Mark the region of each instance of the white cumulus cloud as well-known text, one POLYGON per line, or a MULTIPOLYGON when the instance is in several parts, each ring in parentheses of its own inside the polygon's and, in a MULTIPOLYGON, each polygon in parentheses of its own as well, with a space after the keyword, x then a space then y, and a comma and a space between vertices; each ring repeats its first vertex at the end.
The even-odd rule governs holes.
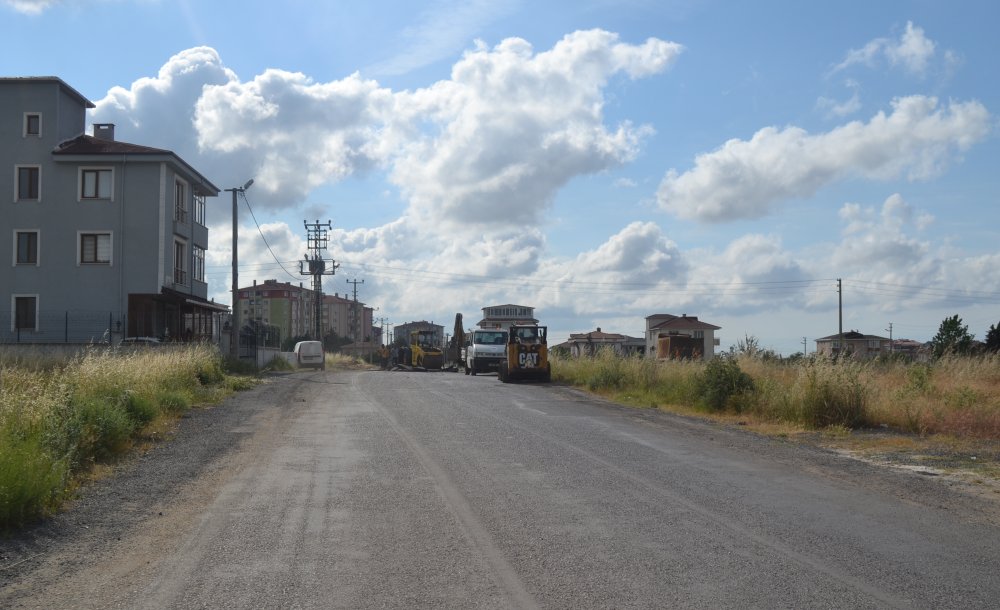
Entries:
POLYGON ((592 30, 570 33, 547 51, 536 52, 528 42, 512 37, 491 48, 480 42, 454 65, 450 78, 417 90, 394 92, 356 74, 330 82, 316 82, 302 73, 270 69, 244 82, 225 66, 215 49, 200 46, 174 55, 163 66, 156 77, 139 79, 128 88, 116 87, 96 104, 93 120, 119 124, 118 139, 174 150, 222 188, 255 178, 255 203, 265 209, 297 206, 316 188, 371 170, 385 171, 409 202, 408 218, 432 230, 468 223, 504 230, 537 220, 558 189, 576 176, 602 171, 633 159, 650 127, 629 124, 606 125, 603 118, 604 90, 613 77, 642 78, 665 70, 682 51, 681 45, 652 38, 640 44, 623 43, 615 33, 592 30))
POLYGON ((731 139, 718 150, 697 156, 694 169, 681 173, 671 169, 661 183, 657 196, 661 208, 680 217, 708 222, 719 222, 762 217, 772 212, 780 202, 789 198, 810 196, 827 184, 846 177, 858 176, 870 179, 892 179, 903 175, 912 180, 927 179, 939 173, 955 156, 986 136, 992 127, 990 114, 980 102, 951 102, 942 107, 934 97, 912 96, 893 100, 891 114, 880 112, 867 123, 852 122, 815 136, 797 127, 760 129, 750 140, 731 139))
POLYGON ((621 43, 616 34, 595 30, 569 34, 548 51, 536 54, 530 44, 521 39, 507 39, 491 49, 481 43, 454 66, 451 79, 414 92, 397 95, 396 117, 412 117, 411 122, 395 126, 394 138, 382 142, 399 153, 393 161, 392 179, 409 199, 416 215, 430 224, 474 223, 481 225, 515 225, 536 221, 557 190, 575 176, 601 171, 633 159, 650 128, 623 123, 609 129, 602 120, 603 88, 617 72, 636 79, 665 69, 681 51, 680 45, 652 39, 639 46, 621 43))
POLYGON ((898 38, 877 38, 865 44, 862 48, 850 50, 844 60, 833 68, 834 73, 856 65, 874 66, 882 57, 892 66, 898 66, 913 75, 924 76, 936 51, 936 43, 927 37, 923 29, 908 21, 904 31, 898 38))

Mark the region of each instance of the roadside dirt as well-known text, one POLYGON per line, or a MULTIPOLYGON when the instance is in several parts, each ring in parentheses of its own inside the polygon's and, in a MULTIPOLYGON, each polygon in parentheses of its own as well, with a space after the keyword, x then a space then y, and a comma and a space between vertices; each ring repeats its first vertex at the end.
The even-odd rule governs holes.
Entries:
POLYGON ((958 438, 940 435, 922 436, 882 427, 870 429, 850 430, 840 428, 818 431, 807 431, 788 425, 752 421, 742 417, 728 415, 705 417, 732 428, 809 447, 831 451, 841 456, 887 469, 908 472, 932 479, 940 479, 951 490, 989 501, 1000 516, 1000 440, 958 438))

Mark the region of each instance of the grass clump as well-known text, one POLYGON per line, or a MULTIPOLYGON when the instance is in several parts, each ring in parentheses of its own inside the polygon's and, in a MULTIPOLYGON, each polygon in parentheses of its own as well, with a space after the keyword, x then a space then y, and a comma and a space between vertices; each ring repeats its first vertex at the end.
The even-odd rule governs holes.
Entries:
POLYGON ((0 532, 56 510, 75 480, 97 463, 112 461, 129 450, 135 438, 159 420, 175 417, 195 404, 216 401, 235 390, 253 387, 248 378, 231 378, 224 373, 223 362, 215 349, 209 346, 195 345, 126 352, 97 347, 70 359, 55 360, 48 356, 36 360, 4 357, 0 361, 0 532))
POLYGON ((815 360, 801 367, 798 382, 790 391, 797 393, 801 411, 800 421, 809 428, 819 429, 838 426, 852 429, 869 424, 867 411, 868 393, 861 376, 864 367, 852 362, 836 363, 826 360, 815 360))
POLYGON ((56 507, 63 497, 67 472, 67 461, 53 458, 52 454, 37 435, 20 437, 7 431, 0 438, 0 529, 25 522, 56 507))

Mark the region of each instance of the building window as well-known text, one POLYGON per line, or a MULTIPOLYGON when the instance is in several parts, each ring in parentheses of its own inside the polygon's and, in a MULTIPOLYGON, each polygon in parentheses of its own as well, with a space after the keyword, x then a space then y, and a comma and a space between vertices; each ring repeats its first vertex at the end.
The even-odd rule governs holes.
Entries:
POLYGON ((693 333, 693 337, 697 339, 703 339, 704 337, 704 331, 702 330, 694 330, 693 333))
POLYGON ((38 231, 15 231, 15 264, 20 265, 38 265, 38 239, 39 235, 38 231))
POLYGON ((18 166, 16 171, 17 189, 17 200, 34 200, 36 201, 40 199, 40 166, 18 166))
POLYGON ((12 330, 18 330, 37 331, 38 309, 38 299, 37 295, 13 295, 13 304, 14 314, 12 322, 12 330))
POLYGON ((41 113, 25 113, 24 118, 24 137, 32 136, 41 137, 41 113))
POLYGON ((175 185, 175 221, 182 223, 187 223, 187 205, 185 183, 176 180, 175 185))
POLYGON ((194 221, 200 225, 205 226, 206 219, 205 216, 206 211, 205 196, 200 194, 196 194, 193 199, 194 203, 194 221))
POLYGON ((868 347, 871 348, 875 349, 879 349, 881 348, 881 344, 880 340, 869 340, 868 343, 868 347))
POLYGON ((112 199, 112 169, 82 169, 80 182, 81 186, 80 199, 112 199))
POLYGON ((193 256, 192 277, 195 280, 204 282, 205 258, 205 249, 195 246, 192 249, 193 256))
POLYGON ((174 284, 186 285, 187 281, 186 274, 187 269, 186 258, 186 248, 184 243, 180 242, 175 242, 174 263, 174 284))
POLYGON ((110 265, 112 254, 112 242, 110 233, 79 233, 79 263, 87 265, 110 265))

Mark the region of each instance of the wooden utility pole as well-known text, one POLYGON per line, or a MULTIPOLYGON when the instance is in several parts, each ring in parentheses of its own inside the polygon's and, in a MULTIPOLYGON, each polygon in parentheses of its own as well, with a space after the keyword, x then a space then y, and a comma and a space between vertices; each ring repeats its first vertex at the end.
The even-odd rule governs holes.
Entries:
POLYGON ((347 283, 353 284, 353 301, 352 308, 354 320, 354 327, 351 331, 355 334, 351 339, 356 343, 358 343, 358 334, 361 325, 358 319, 357 308, 358 301, 357 298, 357 284, 364 284, 364 279, 359 280, 355 279, 353 280, 347 280, 347 283))
POLYGON ((236 187, 224 190, 232 193, 232 303, 230 355, 234 358, 239 359, 239 335, 240 320, 238 289, 238 207, 237 198, 238 194, 243 194, 253 183, 253 179, 249 179, 242 187, 236 187))
POLYGON ((846 353, 844 344, 843 327, 842 321, 843 317, 842 300, 842 281, 839 277, 837 280, 838 302, 838 323, 839 345, 839 350, 838 354, 842 354, 846 353))

